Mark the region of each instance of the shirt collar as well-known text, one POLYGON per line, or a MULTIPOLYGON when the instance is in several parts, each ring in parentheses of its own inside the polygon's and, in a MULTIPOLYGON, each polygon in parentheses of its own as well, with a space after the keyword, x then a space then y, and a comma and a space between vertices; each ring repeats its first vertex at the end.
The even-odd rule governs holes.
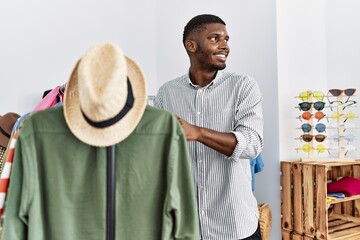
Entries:
MULTIPOLYGON (((218 70, 216 75, 215 78, 207 85, 203 87, 206 88, 210 87, 214 84, 217 83, 221 78, 222 80, 223 75, 224 75, 222 70, 218 70)), ((190 76, 189 73, 190 73, 190 69, 189 69, 187 74, 186 77, 187 75, 187 80, 190 86, 194 87, 195 88, 202 88, 201 86, 193 84, 189 76, 190 76)))

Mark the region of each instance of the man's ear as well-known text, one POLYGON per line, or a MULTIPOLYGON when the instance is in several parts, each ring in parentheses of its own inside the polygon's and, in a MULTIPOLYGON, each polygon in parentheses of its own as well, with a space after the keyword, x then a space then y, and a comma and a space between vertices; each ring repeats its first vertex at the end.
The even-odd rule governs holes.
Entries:
POLYGON ((197 48, 197 43, 195 41, 191 40, 186 40, 185 45, 185 46, 187 50, 187 51, 195 53, 193 52, 196 52, 197 48))

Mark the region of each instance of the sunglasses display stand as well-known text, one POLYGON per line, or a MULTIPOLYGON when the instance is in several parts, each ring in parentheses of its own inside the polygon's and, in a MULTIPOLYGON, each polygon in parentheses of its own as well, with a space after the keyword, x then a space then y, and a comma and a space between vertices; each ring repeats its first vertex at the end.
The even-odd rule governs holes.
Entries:
MULTIPOLYGON (((345 130, 344 127, 345 127, 343 123, 344 123, 344 118, 342 106, 339 104, 337 104, 337 111, 339 115, 338 119, 337 117, 338 133, 339 139, 338 143, 338 147, 339 151, 338 156, 339 159, 345 159, 345 145, 346 147, 345 138, 345 133, 344 135, 345 130)), ((340 94, 337 98, 338 103, 339 102, 342 102, 342 98, 340 94)), ((351 159, 346 159, 349 160, 351 159)), ((352 161, 354 161, 353 159, 352 161)))
MULTIPOLYGON (((305 112, 299 117, 301 121, 301 117, 305 120, 307 120, 307 123, 310 128, 307 132, 309 137, 310 135, 311 137, 310 141, 306 141, 306 147, 308 148, 303 149, 307 154, 307 158, 301 158, 301 161, 314 161, 314 149, 316 149, 314 145, 314 138, 313 140, 314 133, 313 128, 314 130, 314 120, 312 116, 318 116, 314 114, 313 115, 314 105, 312 102, 312 98, 314 98, 319 101, 318 103, 322 101, 325 95, 321 92, 308 90, 309 91, 302 92, 299 96, 303 102, 299 104, 300 111, 301 110, 305 112)), ((318 110, 319 114, 321 111, 324 107, 324 104, 321 109, 318 110)), ((325 116, 324 114, 323 116, 319 118, 319 120, 325 116)), ((304 138, 303 134, 300 138, 304 138)))
MULTIPOLYGON (((344 126, 345 118, 344 109, 345 109, 343 105, 343 97, 340 93, 340 95, 336 96, 336 101, 331 101, 337 103, 335 106, 332 106, 332 109, 336 109, 337 113, 336 122, 337 124, 336 129, 337 127, 338 141, 337 147, 338 151, 338 157, 336 158, 331 158, 325 159, 322 161, 333 162, 352 162, 356 161, 352 158, 346 157, 346 150, 345 129, 345 124, 344 126)), ((330 105, 330 100, 329 103, 330 105)))
MULTIPOLYGON (((335 129, 337 129, 338 139, 338 144, 337 148, 338 152, 338 156, 331 158, 314 158, 314 150, 318 149, 314 147, 315 139, 310 139, 307 144, 307 149, 303 150, 307 152, 307 158, 301 158, 301 162, 311 162, 315 161, 328 162, 354 162, 355 160, 351 158, 345 157, 346 153, 345 128, 344 124, 345 120, 343 101, 343 98, 341 94, 335 97, 337 98, 336 101, 332 101, 332 103, 338 103, 329 108, 333 109, 333 108, 337 110, 338 115, 335 129)), ((317 114, 313 114, 313 108, 311 105, 311 100, 313 92, 311 91, 307 91, 308 95, 307 99, 301 99, 306 101, 299 104, 301 111, 301 106, 307 101, 310 106, 308 110, 312 116, 317 114)), ((313 117, 306 119, 308 124, 311 126, 314 126, 314 120, 313 117)), ((312 127, 308 133, 311 137, 315 137, 314 136, 312 127)), ((321 148, 317 150, 320 152, 321 148)), ((328 119, 330 117, 325 117, 328 119)), ((319 100, 319 98, 316 99, 319 100)), ((304 135, 301 136, 304 137, 304 135)), ((329 95, 328 98, 329 100, 329 95)), ((330 100, 329 103, 330 105, 330 100)))

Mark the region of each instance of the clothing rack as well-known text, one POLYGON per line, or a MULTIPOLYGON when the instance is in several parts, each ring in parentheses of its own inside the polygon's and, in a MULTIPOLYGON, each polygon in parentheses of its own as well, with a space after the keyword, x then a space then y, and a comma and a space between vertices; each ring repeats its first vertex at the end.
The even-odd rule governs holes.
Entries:
POLYGON ((115 199, 116 193, 116 173, 115 150, 115 145, 111 145, 113 146, 106 147, 107 153, 107 191, 106 220, 106 240, 115 240, 115 218, 116 214, 115 203, 116 197, 115 199))

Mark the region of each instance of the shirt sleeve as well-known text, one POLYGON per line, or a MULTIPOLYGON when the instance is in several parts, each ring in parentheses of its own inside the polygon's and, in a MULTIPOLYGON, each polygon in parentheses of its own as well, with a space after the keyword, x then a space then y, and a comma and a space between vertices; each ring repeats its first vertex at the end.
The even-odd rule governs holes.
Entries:
POLYGON ((262 98, 260 90, 257 83, 251 78, 246 77, 244 85, 239 92, 238 100, 236 110, 234 130, 230 132, 232 132, 235 136, 237 140, 237 144, 230 159, 231 158, 235 160, 242 159, 252 159, 259 155, 262 150, 263 146, 263 126, 262 103, 262 98))
POLYGON ((158 92, 156 96, 155 95, 154 103, 154 107, 161 108, 159 109, 164 109, 163 100, 163 93, 162 89, 164 88, 161 87, 158 92))
POLYGON ((174 135, 171 140, 169 152, 168 186, 168 195, 166 199, 164 219, 164 226, 168 226, 164 229, 162 239, 176 239, 187 240, 200 239, 197 205, 196 201, 193 178, 192 174, 190 157, 188 151, 184 134, 177 120, 173 116, 172 120, 176 130, 177 134, 174 135))
POLYGON ((27 239, 28 225, 27 218, 24 213, 25 206, 28 199, 27 181, 26 176, 24 163, 22 160, 23 152, 20 137, 17 140, 15 149, 14 160, 12 164, 12 170, 9 187, 4 215, 3 239, 19 240, 23 240, 27 239))

